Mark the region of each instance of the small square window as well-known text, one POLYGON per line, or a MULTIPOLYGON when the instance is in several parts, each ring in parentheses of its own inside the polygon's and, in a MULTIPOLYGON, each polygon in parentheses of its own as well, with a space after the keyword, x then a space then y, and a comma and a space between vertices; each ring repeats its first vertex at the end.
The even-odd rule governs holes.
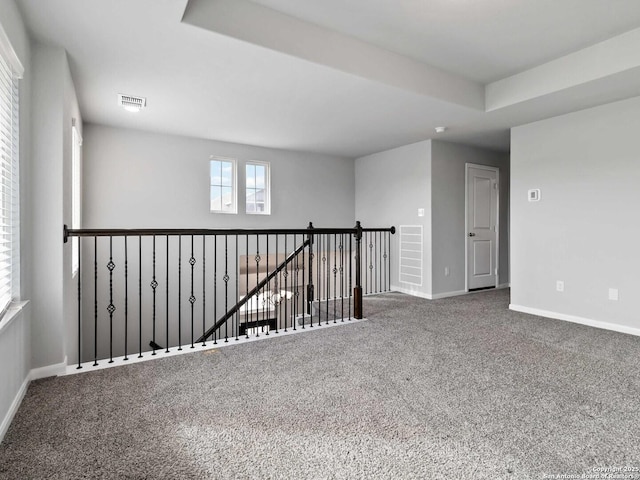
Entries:
POLYGON ((268 163, 256 162, 247 162, 246 167, 246 214, 257 214, 270 215, 270 166, 268 163))
POLYGON ((216 213, 237 213, 236 171, 236 161, 232 159, 215 158, 213 156, 210 165, 210 211, 216 213))

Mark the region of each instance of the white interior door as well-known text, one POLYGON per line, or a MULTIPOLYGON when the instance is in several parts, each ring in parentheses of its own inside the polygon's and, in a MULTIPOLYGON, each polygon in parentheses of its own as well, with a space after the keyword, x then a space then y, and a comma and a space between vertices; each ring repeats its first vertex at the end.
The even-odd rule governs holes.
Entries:
POLYGON ((498 168, 467 164, 467 216, 467 286, 468 290, 493 287, 497 286, 498 208, 498 177, 499 173, 498 168))

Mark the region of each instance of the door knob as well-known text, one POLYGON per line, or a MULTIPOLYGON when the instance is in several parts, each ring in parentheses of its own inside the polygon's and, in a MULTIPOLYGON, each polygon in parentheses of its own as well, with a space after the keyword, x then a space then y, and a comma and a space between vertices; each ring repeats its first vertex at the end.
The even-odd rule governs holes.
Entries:
POLYGON ((473 237, 477 235, 476 234, 472 232, 471 231, 468 235, 469 237, 473 237))

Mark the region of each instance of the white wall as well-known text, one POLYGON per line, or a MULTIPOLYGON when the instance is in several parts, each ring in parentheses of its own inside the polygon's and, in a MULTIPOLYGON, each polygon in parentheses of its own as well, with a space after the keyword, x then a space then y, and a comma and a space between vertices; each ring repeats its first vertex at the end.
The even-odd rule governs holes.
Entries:
MULTIPOLYGON (((19 84, 20 104, 20 167, 20 181, 21 221, 20 240, 21 258, 20 295, 22 299, 29 299, 32 291, 31 284, 31 209, 30 194, 31 118, 30 114, 31 100, 31 51, 29 39, 18 9, 13 1, 2 1, 0 5, 0 22, 25 70, 19 84)), ((28 306, 14 316, 12 311, 5 319, 0 321, 0 441, 3 437, 25 391, 31 366, 30 331, 30 310, 28 306)))
MULTIPOLYGON (((85 228, 306 228, 310 220, 318 227, 351 227, 355 224, 354 211, 354 160, 322 155, 263 148, 244 145, 128 130, 88 124, 85 128, 83 152, 84 171, 83 224, 85 228), (244 160, 271 161, 272 214, 267 216, 239 214, 212 214, 209 210, 209 164, 210 154, 237 158, 240 162, 238 183, 239 191, 243 192, 244 160)), ((244 204, 240 194, 238 210, 243 212, 244 204)))
MULTIPOLYGON (((70 226, 72 222, 72 154, 73 150, 72 133, 73 119, 81 137, 83 133, 83 124, 73 81, 65 54, 63 69, 64 73, 63 86, 64 91, 62 133, 63 145, 63 175, 62 179, 63 197, 63 224, 70 226)), ((64 349, 68 364, 74 362, 77 357, 77 322, 78 318, 77 309, 77 278, 72 276, 71 266, 72 262, 72 254, 71 241, 63 245, 63 304, 64 336, 65 342, 64 349)))
POLYGON ((74 312, 64 303, 71 295, 69 245, 65 246, 62 241, 62 224, 70 222, 71 116, 79 117, 78 108, 65 51, 61 48, 36 44, 33 50, 33 111, 32 190, 33 211, 32 220, 33 242, 32 262, 33 276, 32 313, 32 343, 33 367, 44 367, 64 363, 66 352, 65 335, 68 322, 74 322, 74 312))
POLYGON ((424 141, 363 157, 356 160, 356 217, 366 226, 372 224, 387 227, 393 225, 398 229, 402 225, 419 225, 423 227, 424 244, 423 249, 423 281, 421 286, 400 282, 398 261, 399 245, 399 232, 392 236, 391 249, 391 283, 392 287, 427 295, 431 294, 431 277, 429 270, 431 263, 431 204, 430 182, 431 168, 431 141, 424 141), (425 208, 425 216, 418 217, 418 208, 425 208))
POLYGON ((509 284, 509 240, 508 236, 509 182, 509 154, 440 141, 432 141, 432 171, 431 175, 432 187, 432 295, 439 295, 465 291, 465 257, 467 233, 465 223, 465 167, 466 163, 494 166, 500 168, 499 203, 499 284, 509 284), (449 268, 449 275, 445 276, 445 267, 449 268))
POLYGON ((441 295, 462 293, 465 289, 465 166, 467 162, 500 167, 501 172, 500 219, 500 284, 509 283, 508 255, 509 158, 508 154, 450 143, 428 140, 356 159, 356 217, 367 223, 371 222, 383 225, 418 225, 423 227, 423 279, 421 287, 399 281, 399 231, 392 239, 392 269, 391 284, 395 289, 429 298, 441 295), (444 276, 444 266, 449 267, 450 275, 444 276), (418 216, 418 208, 425 209, 424 216, 418 216))
POLYGON ((511 300, 513 308, 534 310, 540 313, 578 321, 590 320, 607 323, 610 327, 640 333, 640 276, 638 272, 638 241, 640 230, 637 220, 640 201, 640 137, 639 133, 640 97, 630 99, 530 124, 512 129, 511 180, 511 300), (541 189, 541 201, 532 203, 527 202, 527 189, 541 189), (608 288, 619 288, 619 301, 608 300, 608 288), (556 291, 556 280, 564 280, 565 292, 556 291))

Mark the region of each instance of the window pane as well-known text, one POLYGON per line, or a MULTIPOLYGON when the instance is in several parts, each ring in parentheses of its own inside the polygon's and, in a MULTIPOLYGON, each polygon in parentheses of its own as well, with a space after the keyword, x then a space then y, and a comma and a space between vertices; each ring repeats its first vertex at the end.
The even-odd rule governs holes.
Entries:
POLYGON ((250 188, 247 188, 246 193, 246 212, 251 213, 255 212, 255 190, 250 188))
POLYGON ((210 208, 212 212, 236 213, 236 193, 235 189, 236 173, 236 163, 232 160, 210 160, 210 201, 211 203, 210 208))
POLYGON ((261 165, 257 165, 255 166, 256 178, 256 187, 260 188, 264 188, 265 186, 265 166, 261 165))
POLYGON ((222 206, 221 195, 222 197, 221 187, 217 186, 212 186, 211 189, 211 210, 222 210, 222 206))
POLYGON ((211 185, 220 185, 221 181, 221 162, 219 161, 211 161, 210 175, 211 177, 211 185))
POLYGON ((269 201, 270 196, 269 187, 269 164, 249 163, 246 164, 246 213, 270 214, 269 201))
POLYGON ((233 211, 233 204, 232 187, 221 187, 221 200, 222 204, 221 211, 233 211))
POLYGON ((222 167, 221 163, 217 160, 212 160, 211 163, 211 184, 214 185, 219 185, 221 176, 220 170, 222 167), (214 179, 218 179, 219 180, 214 180, 214 179))
MULTIPOLYGON (((81 186, 80 169, 80 136, 74 121, 72 128, 72 209, 71 229, 80 229, 80 190, 81 186)), ((78 237, 72 237, 72 260, 71 262, 72 274, 77 273, 79 266, 79 260, 78 256, 79 250, 79 241, 78 237)))
POLYGON ((246 167, 246 185, 247 189, 249 189, 255 187, 255 166, 251 164, 247 164, 246 167))
POLYGON ((222 162, 222 180, 221 185, 229 187, 233 186, 233 164, 230 162, 222 162))

